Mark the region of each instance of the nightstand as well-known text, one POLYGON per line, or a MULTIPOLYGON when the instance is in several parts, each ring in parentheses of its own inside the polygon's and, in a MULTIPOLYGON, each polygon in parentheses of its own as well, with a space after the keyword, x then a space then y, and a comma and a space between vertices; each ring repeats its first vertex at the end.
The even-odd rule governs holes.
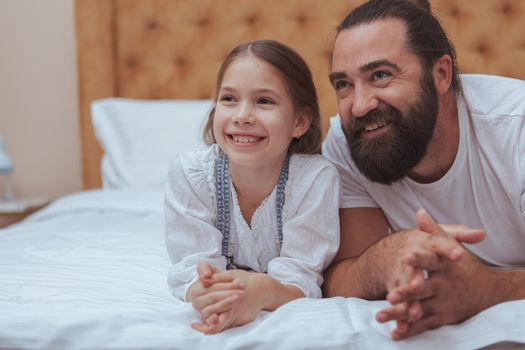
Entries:
POLYGON ((0 228, 3 228, 20 221, 24 219, 31 214, 42 208, 51 202, 48 199, 36 198, 34 199, 19 199, 12 201, 0 201, 0 228))

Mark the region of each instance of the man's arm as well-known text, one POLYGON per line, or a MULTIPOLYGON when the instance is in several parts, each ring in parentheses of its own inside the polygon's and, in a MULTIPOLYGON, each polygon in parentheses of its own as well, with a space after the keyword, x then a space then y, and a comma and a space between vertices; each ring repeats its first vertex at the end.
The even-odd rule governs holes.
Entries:
POLYGON ((384 298, 386 290, 383 282, 386 268, 384 260, 376 254, 381 249, 375 249, 371 246, 388 236, 388 223, 381 209, 377 208, 345 208, 340 210, 340 247, 338 253, 330 266, 325 272, 324 295, 328 297, 334 296, 357 297, 365 299, 377 299, 384 298))
POLYGON ((461 234, 455 239, 444 233, 440 236, 416 229, 407 230, 388 235, 388 223, 381 209, 375 208, 346 208, 340 210, 341 238, 339 251, 335 259, 325 273, 324 296, 328 297, 335 296, 356 297, 371 300, 385 298, 387 292, 401 285, 405 285, 415 278, 422 281, 422 268, 410 266, 407 262, 414 252, 433 250, 442 257, 455 260, 453 256, 464 249, 456 239, 467 241, 470 234, 461 234))
MULTIPOLYGON (((455 324, 463 321, 496 304, 507 301, 525 299, 525 268, 501 268, 486 265, 472 254, 468 253, 461 261, 455 262, 444 260, 437 266, 433 263, 421 263, 420 266, 430 271, 430 276, 421 292, 409 297, 421 300, 422 317, 414 322, 410 322, 404 327, 398 327, 392 331, 392 337, 397 340, 409 337, 416 334, 448 324, 455 324)), ((404 311, 399 312, 398 306, 403 306, 402 302, 394 304, 391 308, 379 312, 388 315, 384 320, 404 320, 404 311)))
MULTIPOLYGON (((431 250, 415 251, 411 258, 407 259, 407 264, 416 269, 429 271, 429 277, 417 292, 410 292, 408 286, 399 286, 389 293, 388 300, 394 305, 378 313, 378 318, 381 322, 395 320, 399 323, 392 333, 393 339, 400 339, 447 324, 454 324, 465 320, 488 308, 501 302, 520 299, 525 299, 525 268, 502 268, 490 266, 465 250, 456 259, 444 258, 441 254, 434 251, 430 245, 431 250), (407 312, 405 302, 419 300, 422 313, 416 320, 406 322, 407 312)), ((426 214, 420 211, 417 215, 419 228, 423 231, 435 236, 445 237, 455 243, 455 239, 471 243, 475 243, 484 238, 484 232, 480 230, 464 229, 450 236, 426 214)))

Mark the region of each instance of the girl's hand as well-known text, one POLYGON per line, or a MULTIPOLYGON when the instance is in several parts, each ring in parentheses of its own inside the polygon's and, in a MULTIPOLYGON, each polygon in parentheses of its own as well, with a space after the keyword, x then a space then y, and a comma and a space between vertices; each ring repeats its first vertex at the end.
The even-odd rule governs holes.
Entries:
POLYGON ((206 333, 210 326, 215 326, 219 320, 219 315, 221 323, 226 323, 225 318, 231 319, 231 309, 243 295, 244 283, 238 279, 226 278, 219 280, 213 278, 214 274, 222 272, 213 265, 206 262, 200 262, 197 268, 199 279, 188 289, 187 296, 187 300, 192 302, 193 307, 201 314, 202 324, 192 324, 193 329, 206 333))
POLYGON ((213 274, 210 281, 214 285, 221 285, 229 282, 227 281, 240 281, 241 285, 245 286, 244 291, 224 291, 205 295, 198 299, 196 308, 200 308, 203 324, 192 324, 192 328, 206 334, 214 334, 220 332, 225 329, 246 324, 254 320, 258 314, 263 308, 267 299, 265 295, 272 294, 271 290, 266 289, 263 285, 269 277, 263 273, 248 272, 243 270, 231 270, 213 274))
POLYGON ((191 285, 187 292, 186 300, 192 302, 197 298, 206 294, 222 291, 235 290, 244 290, 244 285, 240 280, 230 279, 223 279, 219 281, 213 279, 213 275, 222 271, 213 265, 206 262, 199 263, 197 268, 199 279, 195 283, 191 285))

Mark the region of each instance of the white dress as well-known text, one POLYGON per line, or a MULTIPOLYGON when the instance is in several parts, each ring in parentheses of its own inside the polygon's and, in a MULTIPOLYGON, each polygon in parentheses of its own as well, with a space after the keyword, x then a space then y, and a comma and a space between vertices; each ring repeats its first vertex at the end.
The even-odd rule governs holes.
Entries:
MULTIPOLYGON (((258 272, 264 272, 284 284, 294 285, 304 292, 306 297, 321 297, 322 271, 331 261, 337 252, 339 244, 339 210, 340 181, 337 169, 320 155, 296 155, 291 156, 288 177, 285 189, 285 203, 283 209, 283 242, 280 254, 278 250, 276 207, 276 189, 265 199, 253 215, 250 225, 244 221, 234 188, 231 184, 230 242, 235 264, 247 267, 258 272)), ((166 187, 165 207, 166 227, 166 243, 172 265, 168 274, 168 284, 172 293, 181 300, 185 300, 187 290, 197 279, 196 265, 204 260, 224 271, 227 259, 221 255, 222 233, 215 227, 217 213, 215 181, 215 163, 218 157, 218 145, 212 145, 209 149, 194 151, 179 156, 171 166, 166 187)))

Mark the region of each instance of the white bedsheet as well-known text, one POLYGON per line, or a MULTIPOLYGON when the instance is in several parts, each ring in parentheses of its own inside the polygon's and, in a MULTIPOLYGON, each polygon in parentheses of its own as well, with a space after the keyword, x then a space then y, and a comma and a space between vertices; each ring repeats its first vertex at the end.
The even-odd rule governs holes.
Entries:
POLYGON ((189 324, 200 319, 190 305, 177 300, 169 294, 165 280, 166 272, 169 262, 164 245, 163 230, 162 193, 140 192, 90 191, 63 198, 22 223, 0 231, 0 348, 47 349, 434 349, 514 348, 525 348, 525 300, 499 304, 460 325, 444 327, 400 342, 391 341, 388 336, 393 324, 381 325, 374 321, 375 312, 386 305, 384 301, 370 302, 353 298, 301 299, 285 305, 272 313, 264 312, 253 323, 212 336, 205 336, 191 329, 189 324))

